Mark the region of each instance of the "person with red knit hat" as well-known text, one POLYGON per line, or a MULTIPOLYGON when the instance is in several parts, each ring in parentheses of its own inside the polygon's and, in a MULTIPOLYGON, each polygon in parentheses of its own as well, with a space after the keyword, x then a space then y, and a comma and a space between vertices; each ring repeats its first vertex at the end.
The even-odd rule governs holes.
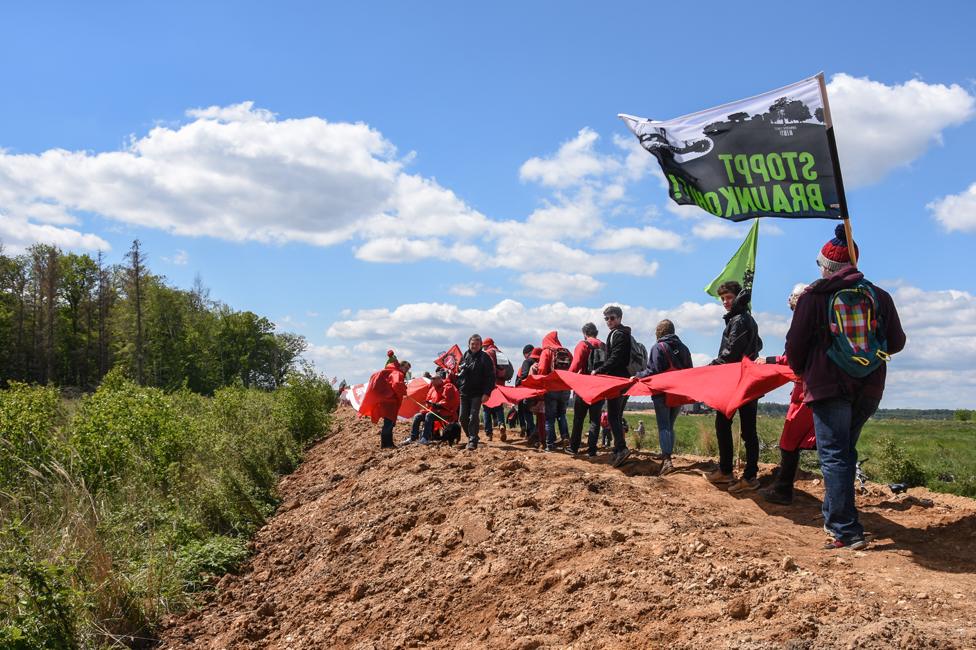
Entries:
POLYGON ((856 244, 850 249, 843 225, 837 225, 834 237, 823 246, 816 260, 823 276, 798 297, 792 322, 786 337, 785 352, 789 366, 804 382, 803 402, 812 409, 818 453, 825 486, 823 503, 824 529, 831 537, 825 549, 859 549, 867 545, 855 505, 854 483, 857 459, 856 446, 862 427, 878 408, 885 386, 887 359, 904 348, 906 340, 895 305, 889 293, 867 281, 856 265, 858 252, 856 244))

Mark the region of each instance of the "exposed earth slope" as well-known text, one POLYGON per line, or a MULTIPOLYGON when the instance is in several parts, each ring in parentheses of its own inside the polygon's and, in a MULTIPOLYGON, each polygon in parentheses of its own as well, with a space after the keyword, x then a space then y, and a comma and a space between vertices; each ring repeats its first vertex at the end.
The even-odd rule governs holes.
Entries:
MULTIPOLYGON (((334 435, 311 449, 302 467, 281 482, 282 507, 255 538, 253 556, 237 576, 225 576, 201 608, 169 624, 161 648, 652 648, 976 648, 976 501, 917 489, 897 498, 877 484, 859 502, 865 527, 875 537, 868 551, 824 551, 819 508, 822 489, 812 476, 798 483, 801 494, 791 507, 768 505, 758 495, 739 499, 703 481, 704 459, 678 457, 676 475, 654 477, 657 463, 645 454, 615 470, 602 454, 596 461, 531 451, 521 443, 487 443, 473 453, 438 445, 379 450, 378 428, 342 407, 336 415, 334 435)), ((397 441, 407 432, 400 424, 397 441)))

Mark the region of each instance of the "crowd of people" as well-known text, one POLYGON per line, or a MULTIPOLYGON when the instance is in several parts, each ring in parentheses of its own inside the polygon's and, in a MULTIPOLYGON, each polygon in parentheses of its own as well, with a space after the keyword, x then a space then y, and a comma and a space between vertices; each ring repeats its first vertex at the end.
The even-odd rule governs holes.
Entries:
MULTIPOLYGON (((826 548, 862 548, 867 544, 854 503, 857 440, 867 419, 877 410, 884 389, 887 359, 905 346, 905 336, 890 294, 866 280, 856 265, 858 251, 849 249, 842 225, 837 227, 835 236, 823 246, 816 260, 822 277, 810 285, 797 285, 787 300, 794 313, 783 355, 759 357, 763 344, 750 307, 751 291, 732 279, 719 286, 718 294, 726 310, 719 351, 711 365, 738 363, 744 360, 788 365, 797 377, 780 441, 780 468, 772 485, 761 491, 762 498, 777 504, 791 504, 801 449, 817 449, 826 487, 823 502, 824 530, 831 536, 826 548)), ((583 453, 583 428, 588 423, 585 452, 589 458, 597 456, 600 433, 611 447, 610 463, 617 468, 632 456, 625 437, 627 396, 622 392, 590 403, 566 390, 547 390, 543 395, 520 400, 506 417, 504 406, 483 407, 498 385, 521 384, 531 376, 545 376, 556 371, 634 379, 691 368, 692 356, 669 319, 658 322, 650 351, 636 341, 620 307, 612 304, 602 311, 608 334, 602 341, 595 323, 585 323, 572 351, 562 345, 557 331, 548 332, 539 345, 527 344, 522 349, 523 360, 518 371, 491 339, 473 333, 462 356, 453 368, 439 368, 431 377, 426 399, 404 443, 428 444, 436 439, 458 444, 463 431, 468 451, 479 448, 481 428, 489 441, 496 430, 504 443, 516 427, 529 445, 548 452, 583 453), (574 418, 571 431, 566 418, 571 398, 574 418)), ((716 410, 715 431, 719 455, 718 467, 704 478, 736 495, 759 490, 758 399, 742 404, 731 416, 716 410), (741 475, 735 475, 732 424, 737 414, 746 459, 741 475)), ((394 447, 393 425, 405 393, 409 362, 398 360, 391 349, 385 368, 371 376, 361 413, 382 421, 381 447, 394 447)), ((674 471, 675 422, 681 409, 666 392, 652 395, 660 449, 660 476, 674 471)))

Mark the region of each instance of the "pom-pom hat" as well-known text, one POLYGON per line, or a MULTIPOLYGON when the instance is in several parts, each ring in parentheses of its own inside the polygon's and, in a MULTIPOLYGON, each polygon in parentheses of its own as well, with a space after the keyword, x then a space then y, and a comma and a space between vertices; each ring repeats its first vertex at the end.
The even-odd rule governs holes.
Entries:
MULTIPOLYGON (((817 265, 825 269, 830 273, 834 273, 852 264, 844 225, 840 224, 835 227, 835 237, 826 243, 822 248, 818 256, 817 261, 817 265)), ((855 241, 854 246, 855 253, 859 256, 859 249, 855 241)))

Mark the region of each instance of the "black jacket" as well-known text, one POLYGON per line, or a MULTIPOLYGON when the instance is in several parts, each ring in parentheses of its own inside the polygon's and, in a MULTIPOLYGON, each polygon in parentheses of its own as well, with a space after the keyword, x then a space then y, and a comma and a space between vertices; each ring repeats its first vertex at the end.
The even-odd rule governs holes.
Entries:
POLYGON ((520 385, 522 381, 528 377, 531 367, 538 360, 529 357, 525 358, 519 370, 516 375, 514 384, 516 387, 520 385))
POLYGON ((621 325, 609 333, 606 341, 607 353, 606 361, 595 369, 595 373, 621 377, 630 377, 627 367, 630 361, 632 337, 630 327, 621 325))
POLYGON ((495 368, 490 356, 483 349, 473 355, 470 350, 466 350, 459 365, 458 377, 459 391, 462 396, 471 397, 490 394, 495 386, 495 368))
POLYGON ((724 330, 718 355, 709 365, 714 365, 740 362, 744 356, 755 361, 762 346, 762 341, 759 335, 758 326, 748 308, 751 297, 751 290, 744 290, 734 299, 731 310, 724 315, 726 326, 724 330))

